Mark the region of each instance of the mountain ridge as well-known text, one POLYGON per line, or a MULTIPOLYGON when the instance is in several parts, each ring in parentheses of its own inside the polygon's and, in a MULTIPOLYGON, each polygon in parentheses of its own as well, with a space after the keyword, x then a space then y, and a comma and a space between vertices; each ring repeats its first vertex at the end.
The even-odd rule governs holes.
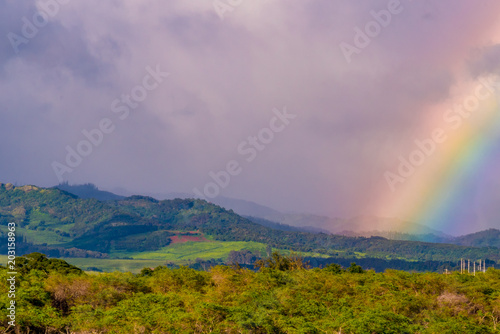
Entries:
POLYGON ((4 234, 7 222, 14 221, 18 224, 17 232, 27 238, 31 244, 47 248, 75 249, 114 256, 122 252, 153 250, 169 247, 173 236, 179 233, 195 233, 221 241, 251 241, 269 245, 274 248, 285 249, 293 251, 318 253, 327 256, 368 256, 387 259, 454 261, 462 257, 472 256, 493 261, 500 260, 498 249, 476 248, 446 244, 436 244, 412 241, 400 241, 390 240, 380 237, 349 237, 319 233, 275 230, 255 223, 231 211, 200 199, 179 199, 159 201, 151 197, 134 196, 119 200, 102 202, 95 199, 81 199, 59 189, 30 186, 17 187, 1 184, 0 189, 0 217, 1 227, 4 234))
MULTIPOLYGON (((327 233, 355 237, 364 237, 379 236, 393 240, 403 240, 442 243, 450 243, 460 245, 470 245, 461 243, 460 236, 455 237, 434 229, 418 224, 406 222, 395 218, 387 218, 364 215, 346 219, 303 213, 283 213, 269 207, 250 201, 219 196, 209 202, 230 210, 259 224, 273 228, 288 230, 298 230, 316 233, 327 233), (372 230, 366 230, 366 226, 372 226, 372 230), (384 224, 386 229, 381 229, 384 224)), ((120 195, 100 190, 94 185, 90 183, 83 185, 70 185, 66 184, 62 189, 79 196, 82 187, 86 187, 86 195, 98 199, 111 194, 122 199, 133 194, 122 191, 124 195, 120 195)), ((142 196, 148 196, 160 200, 180 198, 192 198, 192 194, 182 193, 147 193, 142 196)), ((493 239, 491 245, 500 246, 493 239)))

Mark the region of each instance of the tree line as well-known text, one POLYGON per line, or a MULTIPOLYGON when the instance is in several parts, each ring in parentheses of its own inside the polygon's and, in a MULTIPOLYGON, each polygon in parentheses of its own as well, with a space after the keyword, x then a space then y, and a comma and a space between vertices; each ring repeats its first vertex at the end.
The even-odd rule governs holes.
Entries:
POLYGON ((219 265, 204 271, 183 267, 173 269, 168 267, 146 268, 137 274, 113 272, 109 273, 89 274, 60 260, 48 258, 42 254, 34 253, 17 259, 16 301, 17 305, 16 328, 9 327, 6 320, 8 300, 7 268, 0 267, 0 330, 6 333, 245 333, 423 333, 498 333, 500 328, 500 270, 490 269, 474 276, 453 272, 447 275, 434 273, 411 273, 393 270, 377 273, 352 263, 347 266, 331 264, 321 268, 309 268, 305 260, 295 256, 285 256, 275 253, 257 263, 257 272, 237 266, 219 265))

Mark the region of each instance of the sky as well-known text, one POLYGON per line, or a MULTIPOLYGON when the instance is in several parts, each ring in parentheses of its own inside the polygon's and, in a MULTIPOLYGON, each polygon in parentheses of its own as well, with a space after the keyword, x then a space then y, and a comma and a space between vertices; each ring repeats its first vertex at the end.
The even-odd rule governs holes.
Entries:
POLYGON ((464 0, 429 1, 233 0, 105 1, 87 0, 0 1, 0 182, 53 186, 64 180, 74 184, 92 182, 102 189, 158 193, 183 192, 208 198, 220 195, 254 201, 282 211, 316 213, 340 218, 367 214, 411 220, 438 227, 467 231, 500 226, 500 147, 494 144, 500 127, 490 126, 498 113, 499 87, 478 104, 476 113, 459 121, 446 111, 475 93, 482 80, 497 83, 500 72, 500 2, 491 0, 478 3, 464 0), (418 148, 414 142, 433 138, 434 129, 443 129, 447 143, 438 143, 407 178, 399 174, 400 157, 407 158, 418 148), (452 228, 457 216, 466 218, 452 228))

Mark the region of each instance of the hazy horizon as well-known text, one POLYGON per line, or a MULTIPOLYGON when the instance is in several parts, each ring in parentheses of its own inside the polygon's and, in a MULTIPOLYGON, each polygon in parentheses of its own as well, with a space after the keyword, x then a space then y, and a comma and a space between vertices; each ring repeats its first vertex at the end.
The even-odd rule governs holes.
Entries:
POLYGON ((30 0, 1 2, 0 83, 0 181, 51 187, 64 180, 72 184, 93 183, 105 190, 122 189, 139 193, 189 193, 210 198, 220 196, 247 200, 285 212, 301 212, 340 217, 367 215, 400 218, 440 230, 464 233, 500 226, 500 118, 498 100, 500 93, 500 2, 488 1, 477 4, 465 0, 433 2, 385 0, 367 2, 311 1, 218 1, 109 1, 30 0))

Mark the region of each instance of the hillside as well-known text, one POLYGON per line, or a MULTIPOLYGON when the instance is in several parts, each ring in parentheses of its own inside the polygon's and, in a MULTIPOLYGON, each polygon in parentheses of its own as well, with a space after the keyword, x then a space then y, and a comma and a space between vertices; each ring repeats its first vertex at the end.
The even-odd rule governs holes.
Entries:
MULTIPOLYGON (((330 233, 330 231, 316 227, 302 226, 293 226, 268 220, 260 217, 269 216, 280 217, 281 213, 268 207, 249 201, 218 196, 210 201, 210 202, 226 209, 231 210, 240 215, 258 224, 274 229, 290 231, 297 231, 330 233)), ((130 193, 126 197, 109 192, 100 190, 94 184, 70 185, 67 183, 62 183, 54 187, 68 192, 80 198, 93 198, 101 201, 118 200, 135 195, 130 193)), ((182 193, 148 193, 140 196, 153 198, 159 200, 187 199, 192 198, 192 194, 182 193)))
POLYGON ((257 224, 228 210, 202 200, 194 199, 179 199, 159 201, 149 197, 134 196, 119 200, 102 202, 94 199, 82 199, 61 190, 52 188, 46 189, 33 186, 15 187, 9 184, 0 184, 0 220, 4 232, 7 221, 15 221, 18 225, 18 236, 26 240, 25 251, 40 251, 55 256, 85 256, 108 257, 127 256, 129 252, 137 253, 161 250, 173 243, 184 235, 191 235, 201 242, 209 242, 213 240, 221 242, 255 242, 278 249, 315 253, 333 257, 370 257, 384 259, 401 259, 417 261, 456 261, 461 258, 499 260, 498 249, 476 248, 445 244, 437 244, 409 241, 398 241, 377 237, 349 237, 316 233, 277 230, 257 224))
MULTIPOLYGON (((268 216, 282 214, 278 211, 271 208, 251 201, 221 196, 217 196, 209 201, 228 210, 232 210, 238 214, 244 216, 249 216, 261 218, 268 216)), ((166 200, 179 198, 183 199, 194 198, 200 198, 191 193, 173 192, 167 193, 160 193, 147 192, 140 195, 151 197, 160 200, 166 200)), ((128 196, 137 195, 128 191, 122 191, 121 194, 128 196)), ((72 192, 70 188, 69 192, 72 192)))
POLYGON ((329 234, 330 232, 326 230, 320 228, 308 226, 293 226, 285 224, 278 223, 262 218, 255 217, 251 216, 243 216, 246 218, 260 225, 268 227, 272 229, 287 231, 307 232, 316 233, 324 233, 329 234))
POLYGON ((392 232, 371 231, 371 232, 358 233, 347 231, 340 234, 350 236, 363 236, 378 235, 394 240, 402 240, 423 241, 437 243, 443 243, 459 245, 471 247, 493 247, 500 248, 500 230, 496 229, 489 229, 487 230, 481 231, 457 237, 442 235, 437 235, 433 233, 423 234, 415 234, 392 232))
MULTIPOLYGON (((232 210, 239 215, 243 216, 258 224, 275 229, 289 231, 301 231, 317 233, 332 233, 340 235, 363 237, 379 236, 393 240, 401 240, 420 241, 438 243, 456 243, 454 238, 441 232, 418 224, 414 224, 400 220, 370 216, 360 216, 348 219, 332 218, 318 215, 294 213, 283 213, 268 207, 249 201, 219 196, 211 200, 211 202, 228 210, 232 210), (370 230, 365 229, 370 225, 370 230)), ((126 197, 99 190, 94 184, 74 185, 63 183, 55 187, 76 195, 81 198, 94 198, 100 200, 118 200, 126 197)), ((143 195, 161 200, 181 198, 188 199, 192 195, 185 193, 152 193, 143 195)), ((128 196, 134 195, 129 193, 128 196)))
POLYGON ((474 247, 495 247, 500 248, 500 230, 496 229, 490 229, 478 232, 462 236, 455 238, 453 238, 452 243, 459 245, 474 247))
POLYGON ((99 189, 95 185, 90 183, 79 185, 69 185, 67 182, 56 185, 54 188, 60 189, 75 195, 80 198, 87 199, 93 198, 101 201, 116 200, 122 199, 126 197, 124 197, 107 191, 103 191, 99 189))

